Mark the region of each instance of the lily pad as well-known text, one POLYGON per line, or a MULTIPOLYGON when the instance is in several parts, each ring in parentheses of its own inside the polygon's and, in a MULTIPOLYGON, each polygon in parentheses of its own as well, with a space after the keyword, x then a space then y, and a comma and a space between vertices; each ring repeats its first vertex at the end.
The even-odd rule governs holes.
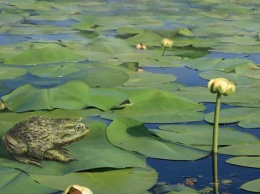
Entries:
POLYGON ((260 192, 260 185, 259 187, 260 183, 260 179, 255 179, 257 180, 253 180, 246 183, 241 186, 241 189, 252 192, 260 192))
POLYGON ((25 173, 19 170, 9 168, 1 167, 0 168, 0 183, 1 181, 0 188, 0 192, 3 194, 23 193, 34 193, 41 194, 52 193, 58 190, 52 189, 44 186, 38 183, 33 180, 25 173))
POLYGON ((0 66, 0 80, 8 79, 12 79, 16 77, 18 77, 27 73, 27 69, 23 68, 10 67, 4 66, 0 66))
POLYGON ((114 89, 104 88, 90 88, 90 99, 89 106, 92 106, 103 110, 106 111, 121 104, 122 103, 127 100, 127 96, 125 93, 118 91, 114 89))
POLYGON ((117 118, 109 125, 106 131, 107 139, 108 137, 109 142, 118 147, 123 149, 140 153, 148 157, 164 159, 175 160, 195 160, 207 156, 209 152, 194 148, 175 143, 170 143, 154 137, 144 125, 138 121, 132 119, 126 118, 117 118))
POLYGON ((156 171, 152 169, 134 168, 130 168, 128 169, 112 170, 104 171, 100 170, 95 172, 87 172, 73 173, 61 176, 54 176, 35 174, 29 174, 32 178, 41 184, 47 187, 52 188, 59 190, 64 190, 68 186, 76 183, 89 188, 94 192, 92 193, 107 194, 123 193, 126 194, 139 194, 144 192, 150 188, 156 183, 158 175, 156 171), (57 182, 56 180, 60 180, 57 182))
POLYGON ((53 44, 52 44, 51 45, 41 48, 29 50, 25 50, 19 54, 8 59, 3 63, 8 64, 18 64, 31 65, 47 63, 64 62, 69 62, 86 60, 87 59, 83 56, 78 54, 73 50, 57 45, 53 44))
POLYGON ((119 110, 110 111, 105 113, 101 115, 102 118, 111 119, 118 117, 123 117, 132 118, 138 120, 142 122, 151 123, 161 123, 184 122, 201 121, 205 115, 199 111, 204 111, 205 108, 203 104, 199 104, 195 102, 166 92, 143 90, 137 94, 133 96, 134 95, 129 95, 130 102, 134 102, 128 105, 124 108, 119 110))
MULTIPOLYGON (((177 124, 173 125, 163 125, 159 127, 162 130, 154 129, 150 129, 151 132, 156 135, 164 139, 172 142, 176 142, 188 145, 212 145, 213 127, 212 125, 184 125, 177 124)), ((219 131, 219 145, 229 145, 236 144, 240 143, 253 142, 258 140, 258 138, 254 136, 249 133, 246 133, 240 132, 232 128, 220 128, 219 131)))
MULTIPOLYGON (((260 109, 258 108, 251 108, 243 107, 240 107, 236 108, 230 108, 222 109, 220 112, 220 123, 235 123, 239 122, 238 125, 242 127, 249 128, 256 128, 260 127, 260 122, 256 119, 259 118, 260 113, 260 109), (251 120, 255 122, 249 123, 251 120)), ((208 122, 213 123, 214 112, 213 112, 206 114, 205 119, 208 122)))
POLYGON ((230 164, 241 166, 255 168, 260 168, 260 156, 256 157, 237 157, 228 159, 226 162, 230 164))
POLYGON ((9 94, 2 97, 5 105, 9 110, 17 112, 23 112, 31 110, 37 110, 46 109, 51 110, 55 108, 58 108, 72 110, 76 110, 86 108, 89 102, 89 87, 85 84, 81 82, 77 81, 72 81, 66 83, 62 85, 51 88, 37 88, 32 86, 28 84, 20 87, 16 89, 9 94))
POLYGON ((256 141, 255 143, 246 143, 233 145, 225 147, 219 149, 219 153, 224 154, 239 156, 260 156, 260 141, 256 141))
POLYGON ((49 78, 54 78, 63 77, 76 72, 79 72, 80 70, 80 69, 76 67, 75 68, 76 64, 65 64, 61 63, 63 64, 56 64, 44 65, 40 65, 33 67, 29 68, 29 71, 32 75, 40 77, 49 78))
POLYGON ((129 80, 123 84, 124 86, 131 87, 138 87, 143 86, 156 85, 169 82, 175 81, 177 78, 176 76, 168 74, 169 75, 156 73, 146 72, 134 72, 130 73, 129 71, 129 80))

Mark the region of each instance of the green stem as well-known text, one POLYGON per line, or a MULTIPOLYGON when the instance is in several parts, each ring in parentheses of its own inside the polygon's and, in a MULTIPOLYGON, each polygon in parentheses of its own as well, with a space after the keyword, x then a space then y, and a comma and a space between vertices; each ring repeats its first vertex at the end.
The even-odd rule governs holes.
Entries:
POLYGON ((221 94, 217 93, 216 104, 215 110, 214 121, 213 136, 213 150, 212 150, 214 154, 218 153, 218 134, 219 118, 220 110, 221 98, 221 94))
POLYGON ((165 46, 163 52, 162 56, 164 57, 165 55, 166 48, 165 46))
POLYGON ((218 179, 218 156, 217 154, 213 154, 212 156, 212 160, 213 174, 213 184, 214 192, 215 194, 219 194, 218 187, 219 186, 218 179))

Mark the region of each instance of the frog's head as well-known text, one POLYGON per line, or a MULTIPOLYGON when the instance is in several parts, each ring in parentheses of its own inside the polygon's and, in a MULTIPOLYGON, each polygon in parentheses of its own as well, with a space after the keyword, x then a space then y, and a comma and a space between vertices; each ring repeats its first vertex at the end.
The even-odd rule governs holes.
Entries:
POLYGON ((69 119, 57 119, 57 129, 55 132, 55 144, 59 145, 63 145, 72 143, 80 139, 81 139, 87 135, 89 131, 89 129, 88 125, 83 122, 82 119, 77 120, 69 119))

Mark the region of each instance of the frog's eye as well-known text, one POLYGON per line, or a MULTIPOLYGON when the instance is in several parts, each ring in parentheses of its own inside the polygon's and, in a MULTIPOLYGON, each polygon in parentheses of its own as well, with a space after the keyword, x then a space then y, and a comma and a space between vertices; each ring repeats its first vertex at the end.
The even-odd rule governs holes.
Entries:
POLYGON ((81 127, 82 126, 78 125, 75 127, 77 130, 81 129, 81 127))

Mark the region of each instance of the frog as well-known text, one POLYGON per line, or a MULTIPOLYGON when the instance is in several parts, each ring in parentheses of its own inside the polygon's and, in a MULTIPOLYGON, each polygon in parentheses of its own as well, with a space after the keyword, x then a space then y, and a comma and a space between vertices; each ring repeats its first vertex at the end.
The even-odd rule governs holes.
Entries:
POLYGON ((76 159, 71 156, 69 150, 63 147, 67 145, 82 139, 89 133, 90 129, 88 125, 84 123, 82 119, 76 119, 62 118, 56 119, 39 116, 32 116, 21 122, 16 124, 10 129, 6 133, 2 138, 3 144, 12 157, 16 160, 20 162, 28 164, 33 164, 42 167, 41 162, 42 159, 56 160, 62 162, 68 162, 76 159))

